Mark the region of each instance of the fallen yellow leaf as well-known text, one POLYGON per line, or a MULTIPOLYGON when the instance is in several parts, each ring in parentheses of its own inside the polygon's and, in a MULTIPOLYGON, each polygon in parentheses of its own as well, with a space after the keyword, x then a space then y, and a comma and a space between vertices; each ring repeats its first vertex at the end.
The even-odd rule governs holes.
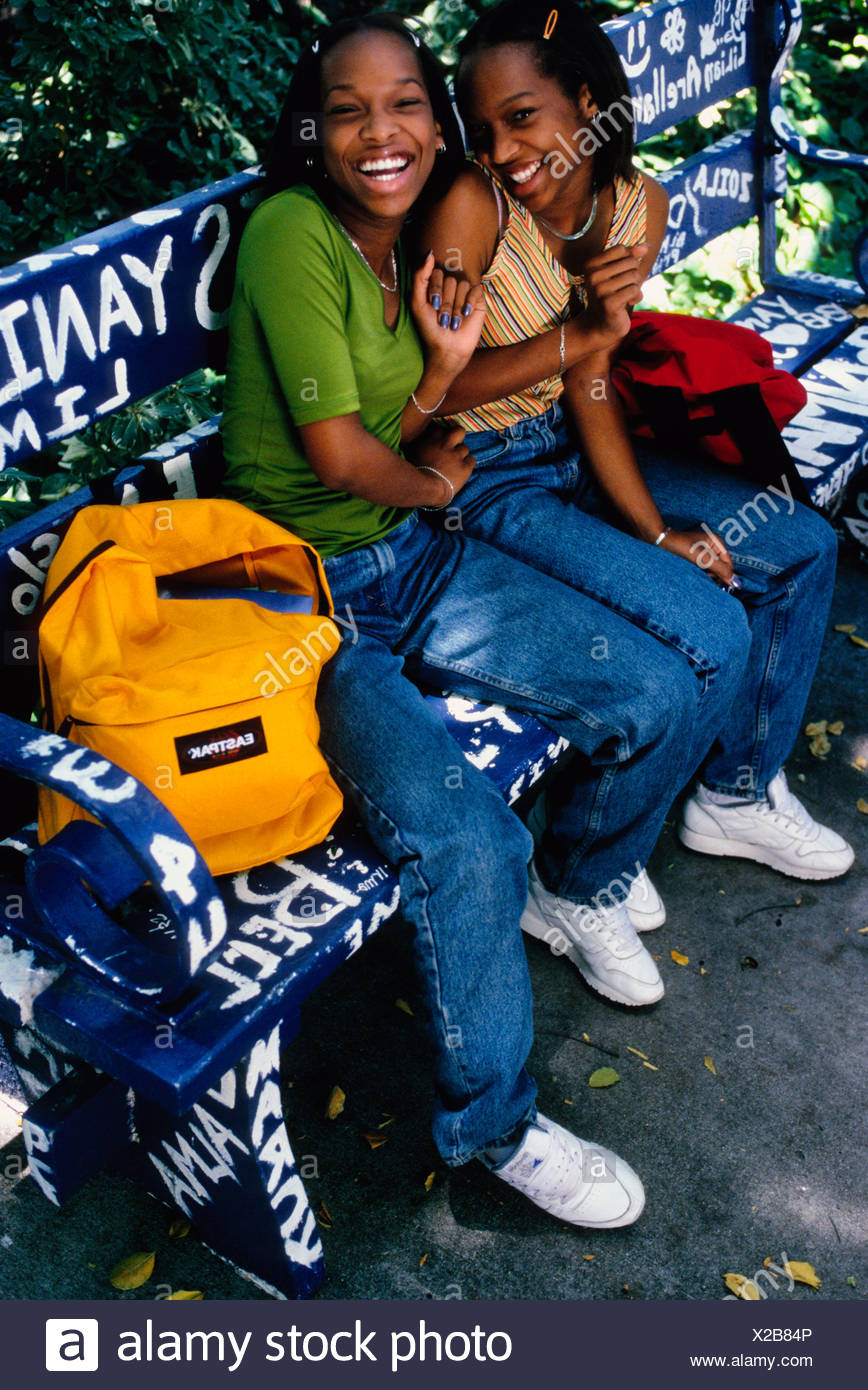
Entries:
POLYGON ((361 1134, 373 1151, 382 1146, 388 1142, 388 1136, 378 1132, 361 1131, 361 1134))
POLYGON ((648 1060, 647 1055, 638 1050, 628 1045, 627 1051, 631 1053, 644 1061, 648 1060))
POLYGON ((671 959, 677 964, 681 966, 686 966, 689 962, 689 957, 678 951, 673 949, 670 952, 671 959))
POLYGON ((430 1191, 435 1179, 435 1173, 433 1170, 426 1178, 424 1182, 424 1187, 426 1191, 430 1191))
POLYGON ((704 1056, 704 1065, 713 1075, 717 1076, 716 1068, 712 1058, 709 1056, 704 1056))
POLYGON ((868 815, 868 800, 861 797, 857 799, 856 807, 857 805, 857 810, 863 814, 868 815))
POLYGON ((784 1270, 795 1282, 805 1284, 813 1288, 821 1288, 822 1284, 811 1264, 806 1262, 788 1261, 783 1266, 784 1270))
POLYGON ((413 1011, 409 1004, 402 997, 395 1000, 395 1007, 410 1016, 414 1016, 413 1011))
POLYGON ((592 1254, 582 1256, 583 1260, 588 1261, 594 1261, 596 1257, 592 1254))
POLYGON ((655 1071, 659 1071, 659 1067, 656 1066, 648 1061, 643 1061, 642 1066, 655 1071))
POLYGON ((728 1273, 723 1276, 729 1290, 739 1298, 749 1301, 758 1301, 760 1297, 756 1284, 742 1275, 733 1273, 728 1273))
POLYGON ((834 736, 838 736, 843 732, 844 724, 842 720, 838 720, 833 723, 829 723, 827 731, 828 733, 834 736))
POLYGON ((705 976, 708 972, 706 968, 704 967, 700 967, 700 974, 705 976))
POLYGON ((857 625, 853 624, 840 624, 835 626, 834 630, 838 632, 847 633, 854 633, 857 629, 857 625))
POLYGON ((109 1276, 109 1281, 115 1288, 126 1291, 141 1287, 150 1277, 153 1271, 155 1263, 155 1252, 138 1252, 123 1259, 116 1264, 109 1276))
POLYGON ((805 733, 810 739, 826 733, 828 728, 828 723, 825 719, 821 721, 813 722, 808 724, 805 729, 805 733))
POLYGON ((851 766, 858 770, 862 771, 868 769, 868 759, 862 755, 857 755, 851 766))
POLYGON ((191 1228, 191 1224, 190 1220, 184 1217, 177 1217, 171 1221, 169 1229, 169 1237, 173 1239, 180 1239, 189 1235, 191 1228))
POLYGON ((582 1036, 584 1041, 588 1043, 592 1042, 587 1032, 583 1032, 582 1036))
POLYGON ((325 1229, 331 1229, 333 1224, 331 1216, 324 1200, 322 1200, 316 1214, 317 1222, 325 1229))
POLYGON ((854 632, 849 635, 849 640, 856 645, 862 648, 868 648, 868 640, 858 636, 854 632))
POLYGON ((618 1074, 612 1067, 603 1067, 594 1071, 589 1078, 588 1085, 593 1088, 604 1088, 616 1084, 620 1079, 618 1074))
POLYGON ((203 1295, 202 1291, 179 1290, 169 1295, 167 1301, 203 1301, 203 1295))
POLYGON ((335 1086, 330 1094, 327 1105, 325 1114, 327 1119, 334 1119, 341 1114, 344 1108, 346 1097, 344 1092, 339 1086, 335 1086))
POLYGON ((857 934, 868 934, 868 926, 867 926, 857 930, 857 934))
POLYGON ((427 1251, 421 1258, 419 1262, 420 1269, 426 1262, 428 1257, 427 1251))

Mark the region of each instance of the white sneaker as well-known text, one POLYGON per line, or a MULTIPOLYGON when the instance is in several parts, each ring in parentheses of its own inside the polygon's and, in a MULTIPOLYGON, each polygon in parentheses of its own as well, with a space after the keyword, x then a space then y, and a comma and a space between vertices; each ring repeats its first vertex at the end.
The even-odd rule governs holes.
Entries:
POLYGON ((678 832, 681 842, 691 849, 711 855, 746 858, 797 878, 817 880, 834 878, 846 872, 854 861, 854 851, 848 843, 834 831, 815 822, 807 810, 789 789, 784 772, 780 771, 767 786, 767 800, 720 805, 709 800, 701 784, 685 804, 678 832))
POLYGON ((561 1220, 573 1224, 604 1229, 629 1225, 637 1219, 644 1208, 645 1196, 641 1181, 627 1163, 606 1148, 587 1143, 539 1113, 535 1122, 529 1126, 517 1151, 507 1162, 491 1171, 527 1196, 534 1204, 561 1220))
POLYGON ((658 928, 666 922, 666 909, 658 892, 652 883, 646 871, 642 870, 633 880, 625 905, 636 932, 644 932, 658 928))
POLYGON ((546 942, 554 954, 566 954, 589 985, 606 998, 631 1006, 651 1004, 663 997, 664 986, 654 961, 639 940, 624 905, 597 908, 573 902, 546 891, 532 862, 529 869, 530 888, 528 900, 521 921, 521 928, 529 935, 546 942))

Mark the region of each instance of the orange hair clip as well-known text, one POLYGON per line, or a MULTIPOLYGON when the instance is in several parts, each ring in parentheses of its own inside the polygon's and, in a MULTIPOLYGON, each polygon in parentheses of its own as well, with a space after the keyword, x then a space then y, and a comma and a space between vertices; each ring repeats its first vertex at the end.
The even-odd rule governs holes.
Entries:
POLYGON ((554 31, 557 23, 559 13, 557 9, 553 9, 549 13, 543 35, 544 40, 548 40, 554 31))

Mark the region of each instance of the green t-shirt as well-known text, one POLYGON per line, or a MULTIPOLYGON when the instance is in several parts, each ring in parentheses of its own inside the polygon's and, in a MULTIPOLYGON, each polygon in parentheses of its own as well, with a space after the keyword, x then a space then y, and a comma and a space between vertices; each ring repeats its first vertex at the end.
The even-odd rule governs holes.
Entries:
POLYGON ((423 354, 403 295, 395 330, 386 327, 382 291, 375 277, 314 191, 303 185, 275 194, 255 209, 242 236, 229 323, 229 348, 222 433, 227 468, 223 485, 226 493, 311 542, 326 558, 379 540, 409 515, 408 509, 377 504, 325 487, 307 462, 296 426, 359 411, 364 428, 393 450, 400 450, 400 416, 423 371, 423 354))

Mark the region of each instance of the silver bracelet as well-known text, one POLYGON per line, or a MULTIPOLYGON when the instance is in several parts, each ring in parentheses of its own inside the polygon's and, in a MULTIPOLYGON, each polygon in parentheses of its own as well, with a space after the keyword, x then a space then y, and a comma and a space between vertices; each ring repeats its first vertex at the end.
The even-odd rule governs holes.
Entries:
POLYGON ((410 399, 421 414, 426 415, 433 415, 439 408, 445 399, 446 393, 445 391, 433 408, 427 409, 421 406, 416 397, 415 392, 411 392, 410 399))
POLYGON ((565 365, 565 334, 566 322, 561 322, 559 350, 560 354, 559 371, 559 375, 563 376, 565 365))
POLYGON ((454 499, 455 493, 454 487, 450 479, 433 467, 425 466, 420 466, 418 471, 428 472, 442 479, 446 482, 450 489, 450 497, 442 504, 436 507, 430 506, 419 506, 419 510, 431 511, 444 509, 449 506, 454 499))
POLYGON ((672 528, 666 527, 658 536, 653 543, 656 546, 660 546, 663 541, 671 532, 672 528))

